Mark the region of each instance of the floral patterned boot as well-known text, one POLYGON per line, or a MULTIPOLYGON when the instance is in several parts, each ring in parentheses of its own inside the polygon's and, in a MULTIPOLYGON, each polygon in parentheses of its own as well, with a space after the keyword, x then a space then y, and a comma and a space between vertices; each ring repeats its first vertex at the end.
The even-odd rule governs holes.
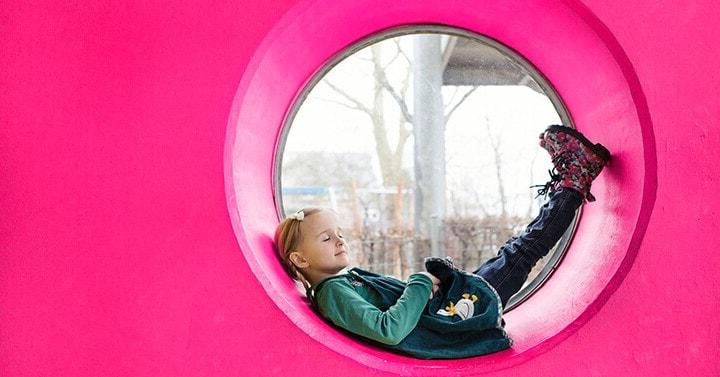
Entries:
POLYGON ((552 179, 538 190, 538 195, 545 195, 556 191, 561 187, 573 189, 581 193, 586 201, 591 202, 595 201, 595 197, 590 192, 591 183, 598 175, 610 159, 610 152, 602 145, 598 143, 594 144, 578 131, 571 128, 559 125, 551 125, 541 134, 539 144, 549 152, 554 168, 549 172, 552 179))

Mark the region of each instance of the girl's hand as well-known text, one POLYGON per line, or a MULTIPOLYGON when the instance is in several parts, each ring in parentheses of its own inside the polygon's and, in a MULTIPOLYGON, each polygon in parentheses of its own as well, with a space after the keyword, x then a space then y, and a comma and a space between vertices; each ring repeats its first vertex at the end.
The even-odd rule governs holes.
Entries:
POLYGON ((429 301, 433 297, 435 293, 439 288, 439 286, 440 282, 438 278, 428 272, 423 271, 417 273, 427 276, 432 282, 432 288, 431 293, 428 299, 429 301))

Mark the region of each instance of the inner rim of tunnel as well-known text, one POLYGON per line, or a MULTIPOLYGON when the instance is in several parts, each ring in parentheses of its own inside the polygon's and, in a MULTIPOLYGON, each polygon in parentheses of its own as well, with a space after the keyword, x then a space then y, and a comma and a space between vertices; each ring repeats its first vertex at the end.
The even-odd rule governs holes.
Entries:
MULTIPOLYGON (((575 128, 571 117, 560 97, 545 77, 530 62, 515 51, 499 42, 486 36, 460 28, 442 25, 429 24, 425 25, 412 25, 396 27, 376 33, 348 46, 319 68, 305 85, 290 109, 284 121, 279 135, 273 169, 274 190, 276 210, 279 219, 285 218, 285 211, 282 193, 282 174, 283 158, 288 137, 293 122, 300 109, 315 86, 334 68, 342 61, 359 51, 374 44, 385 40, 402 36, 422 34, 438 34, 468 38, 475 42, 490 46, 522 68, 534 80, 547 96, 564 125, 575 128)), ((557 245, 546 258, 547 262, 537 276, 529 282, 509 300, 504 312, 508 312, 516 308, 534 294, 551 276, 562 261, 571 243, 579 222, 582 210, 582 205, 578 210, 572 223, 557 245)))

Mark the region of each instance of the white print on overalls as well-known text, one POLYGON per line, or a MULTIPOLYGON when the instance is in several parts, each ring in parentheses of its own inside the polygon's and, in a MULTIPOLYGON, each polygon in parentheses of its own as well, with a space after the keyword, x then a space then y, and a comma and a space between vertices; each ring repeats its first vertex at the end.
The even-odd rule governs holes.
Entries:
POLYGON ((472 317, 474 312, 474 302, 478 300, 476 295, 471 295, 466 293, 462 295, 463 298, 456 303, 450 302, 448 306, 443 309, 438 310, 437 314, 451 317, 457 315, 463 320, 472 317))

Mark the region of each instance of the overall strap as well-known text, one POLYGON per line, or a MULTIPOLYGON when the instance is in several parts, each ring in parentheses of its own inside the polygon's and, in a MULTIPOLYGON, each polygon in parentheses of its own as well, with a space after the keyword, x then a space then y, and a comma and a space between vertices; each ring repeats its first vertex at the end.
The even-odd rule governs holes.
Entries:
POLYGON ((311 305, 313 309, 317 310, 318 308, 317 303, 315 297, 315 291, 314 287, 310 286, 306 288, 306 296, 310 302, 311 305))
POLYGON ((344 277, 347 275, 336 275, 338 276, 333 276, 323 280, 315 286, 311 286, 306 288, 306 296, 310 302, 312 307, 316 310, 318 309, 318 303, 317 305, 316 295, 319 290, 324 286, 326 282, 338 278, 344 277))

